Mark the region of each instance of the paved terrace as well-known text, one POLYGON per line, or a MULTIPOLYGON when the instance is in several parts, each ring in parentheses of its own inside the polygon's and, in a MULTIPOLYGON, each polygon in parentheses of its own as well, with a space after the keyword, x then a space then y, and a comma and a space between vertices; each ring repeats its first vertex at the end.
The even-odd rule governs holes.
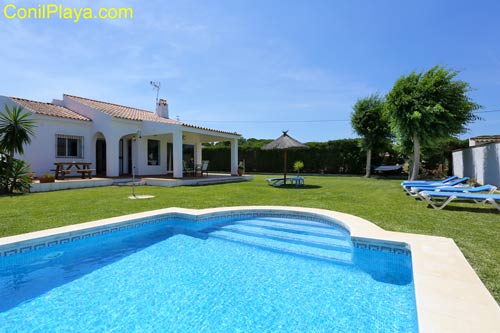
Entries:
MULTIPOLYGON (((230 174, 218 173, 212 173, 207 176, 201 177, 188 176, 179 179, 174 178, 170 175, 138 176, 135 179, 136 185, 145 185, 169 187, 184 186, 190 186, 216 184, 238 182, 253 180, 253 176, 231 176, 230 174)), ((52 183, 40 183, 37 179, 31 185, 30 192, 44 192, 68 189, 118 185, 132 185, 132 177, 94 177, 91 179, 83 179, 79 177, 67 177, 63 180, 56 180, 52 183)))

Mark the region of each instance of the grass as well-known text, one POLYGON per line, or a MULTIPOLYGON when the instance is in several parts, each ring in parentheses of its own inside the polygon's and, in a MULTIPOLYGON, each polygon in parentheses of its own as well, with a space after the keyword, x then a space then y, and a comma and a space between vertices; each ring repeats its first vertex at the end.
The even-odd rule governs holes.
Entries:
POLYGON ((275 205, 312 207, 339 211, 362 217, 388 230, 448 237, 453 238, 496 300, 500 302, 500 213, 492 207, 465 203, 452 203, 442 211, 437 211, 427 207, 425 203, 404 195, 398 180, 368 179, 357 177, 333 177, 307 176, 305 188, 274 188, 267 185, 263 175, 254 175, 254 181, 250 182, 191 187, 164 188, 160 187, 137 187, 137 194, 151 194, 157 197, 147 200, 128 200, 131 188, 123 187, 94 188, 30 194, 8 197, 0 197, 0 237, 138 212, 169 207, 200 208, 247 205, 275 205))

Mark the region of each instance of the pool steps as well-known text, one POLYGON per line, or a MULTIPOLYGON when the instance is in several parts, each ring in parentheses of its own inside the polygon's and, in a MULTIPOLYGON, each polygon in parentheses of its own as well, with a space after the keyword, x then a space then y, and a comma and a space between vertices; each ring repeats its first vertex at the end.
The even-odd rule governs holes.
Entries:
POLYGON ((320 260, 333 261, 337 263, 352 265, 352 245, 348 235, 333 229, 323 224, 311 222, 302 223, 293 223, 281 221, 274 219, 264 219, 260 218, 243 222, 235 221, 228 225, 215 226, 202 231, 210 237, 252 246, 267 250, 275 251, 320 260))
POLYGON ((252 236, 261 236, 265 238, 288 241, 291 243, 306 245, 319 248, 327 249, 334 248, 339 250, 350 251, 350 245, 346 240, 332 237, 320 236, 313 234, 289 232, 285 230, 268 229, 259 227, 255 227, 250 225, 237 223, 233 225, 229 225, 223 228, 224 230, 239 233, 246 234, 252 236))
POLYGON ((339 231, 334 229, 330 226, 324 224, 316 226, 317 225, 303 224, 284 222, 283 223, 274 221, 275 220, 265 221, 260 219, 258 220, 254 220, 242 222, 237 221, 234 223, 239 224, 243 223, 249 225, 256 226, 272 230, 284 230, 292 233, 318 235, 316 236, 323 237, 335 237, 341 239, 345 239, 346 235, 339 231))

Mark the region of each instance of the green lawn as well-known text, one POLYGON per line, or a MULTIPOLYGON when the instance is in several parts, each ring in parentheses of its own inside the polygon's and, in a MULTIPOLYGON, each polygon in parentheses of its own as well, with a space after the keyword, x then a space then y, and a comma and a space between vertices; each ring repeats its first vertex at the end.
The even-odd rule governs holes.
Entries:
POLYGON ((169 207, 200 208, 247 205, 280 205, 312 207, 340 211, 359 216, 371 221, 387 230, 442 236, 453 238, 497 301, 500 302, 500 213, 492 207, 463 203, 451 203, 446 209, 439 211, 428 208, 426 204, 404 195, 397 180, 367 179, 356 177, 306 177, 306 188, 274 188, 267 185, 263 175, 256 175, 254 181, 249 182, 193 187, 164 188, 147 186, 137 188, 137 193, 155 195, 155 199, 143 200, 128 200, 131 188, 123 187, 112 187, 70 190, 55 192, 29 194, 10 197, 0 197, 0 237, 137 212, 169 207))

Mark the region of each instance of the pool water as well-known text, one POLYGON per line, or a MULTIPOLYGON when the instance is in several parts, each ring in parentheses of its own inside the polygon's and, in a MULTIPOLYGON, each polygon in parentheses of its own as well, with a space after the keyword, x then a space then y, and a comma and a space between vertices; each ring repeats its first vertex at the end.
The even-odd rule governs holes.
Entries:
POLYGON ((355 332, 418 332, 413 280, 409 255, 354 248, 346 231, 340 227, 315 221, 276 217, 249 216, 192 223, 185 220, 171 218, 161 222, 16 255, 0 258, 0 332, 111 331, 127 332, 162 331, 212 331, 355 332))

